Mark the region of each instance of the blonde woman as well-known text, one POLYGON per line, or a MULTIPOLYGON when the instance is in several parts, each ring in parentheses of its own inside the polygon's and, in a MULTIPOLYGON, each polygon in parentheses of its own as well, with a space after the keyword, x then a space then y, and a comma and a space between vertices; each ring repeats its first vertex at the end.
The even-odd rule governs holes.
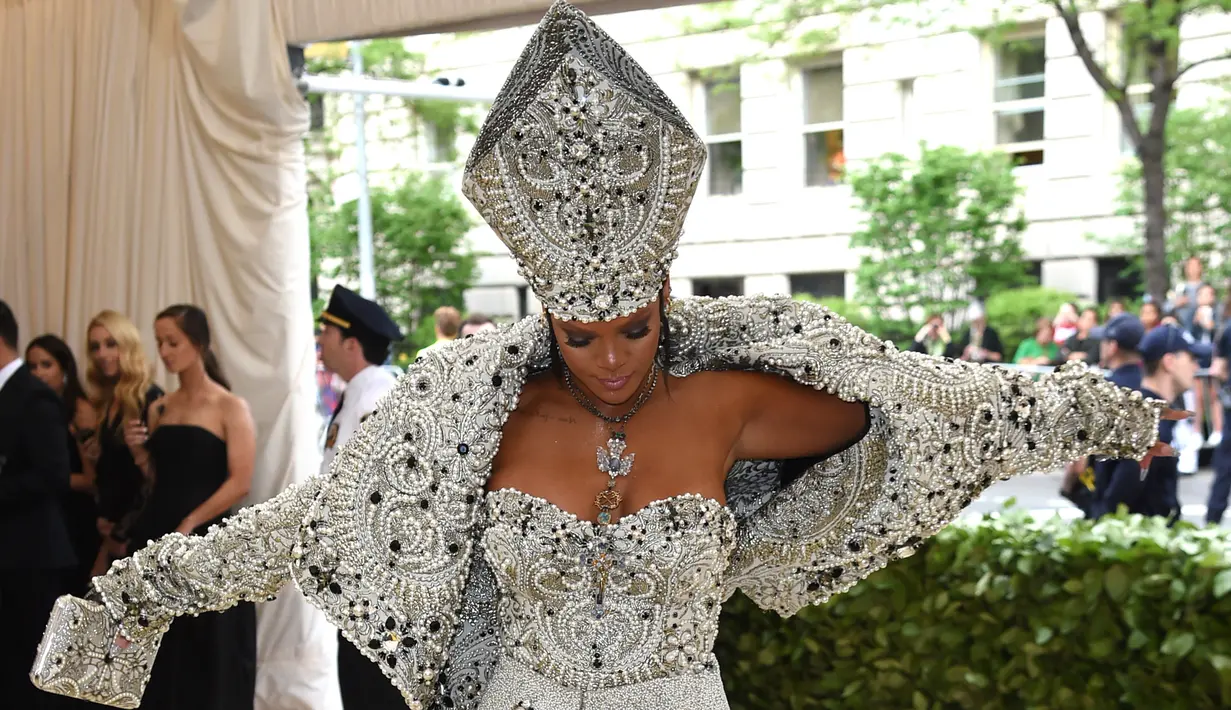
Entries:
POLYGON ((99 518, 98 527, 103 539, 93 570, 95 576, 105 572, 111 560, 126 555, 127 525, 139 510, 145 478, 124 438, 125 423, 131 421, 148 421, 148 406, 164 394, 152 380, 152 372, 136 326, 126 317, 114 311, 104 310, 92 319, 87 330, 87 379, 93 393, 92 400, 99 424, 95 439, 84 449, 87 456, 95 460, 99 518))

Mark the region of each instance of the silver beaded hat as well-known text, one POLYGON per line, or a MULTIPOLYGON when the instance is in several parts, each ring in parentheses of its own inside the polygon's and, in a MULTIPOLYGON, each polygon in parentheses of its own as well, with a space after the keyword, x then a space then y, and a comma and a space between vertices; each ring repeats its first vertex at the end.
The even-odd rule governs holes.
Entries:
POLYGON ((657 298, 675 255, 684 220, 704 166, 707 149, 690 125, 643 68, 624 49, 573 5, 559 0, 547 12, 498 95, 467 160, 462 191, 512 253, 523 277, 554 317, 585 322, 616 319, 640 309, 657 298))

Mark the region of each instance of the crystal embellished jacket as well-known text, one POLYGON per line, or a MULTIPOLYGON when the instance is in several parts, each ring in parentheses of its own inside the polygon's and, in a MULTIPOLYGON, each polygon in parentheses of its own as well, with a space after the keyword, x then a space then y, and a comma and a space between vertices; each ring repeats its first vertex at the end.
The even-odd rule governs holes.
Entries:
MULTIPOLYGON (((165 536, 94 581, 95 592, 132 642, 153 645, 176 616, 229 608, 241 600, 266 601, 290 579, 401 690, 409 706, 475 708, 500 654, 500 632, 492 574, 479 547, 485 527, 507 502, 485 506, 485 488, 507 416, 514 410, 526 377, 549 366, 550 330, 536 317, 460 341, 420 357, 337 457, 331 471, 235 515, 201 537, 165 536)), ((670 311, 671 374, 680 378, 707 368, 768 371, 870 406, 868 434, 842 453, 800 466, 781 462, 739 462, 728 475, 726 509, 734 523, 731 551, 717 596, 719 603, 738 588, 761 606, 787 616, 839 593, 895 559, 909 555, 991 483, 1014 474, 1045 470, 1088 453, 1138 459, 1154 443, 1163 404, 1115 386, 1076 363, 1036 381, 1011 371, 900 352, 821 307, 774 296, 718 299, 676 299, 670 311)), ((701 506, 692 506, 692 516, 710 515, 701 506)))

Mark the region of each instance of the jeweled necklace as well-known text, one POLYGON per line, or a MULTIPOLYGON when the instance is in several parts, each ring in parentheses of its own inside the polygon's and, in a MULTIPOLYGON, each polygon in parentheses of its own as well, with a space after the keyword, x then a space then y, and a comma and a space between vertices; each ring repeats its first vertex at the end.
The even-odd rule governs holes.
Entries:
POLYGON ((617 417, 610 416, 602 412, 576 385, 567 366, 564 369, 565 382, 573 398, 584 408, 612 426, 606 449, 601 448, 597 450, 598 469, 609 476, 606 487, 596 495, 595 506, 599 509, 598 522, 604 525, 611 524, 611 511, 619 507, 622 501, 622 494, 615 488, 617 477, 629 475, 636 454, 623 455, 626 447, 625 438, 625 425, 649 399, 655 389, 658 378, 658 365, 654 362, 647 377, 648 386, 643 385, 641 393, 629 411, 617 417))

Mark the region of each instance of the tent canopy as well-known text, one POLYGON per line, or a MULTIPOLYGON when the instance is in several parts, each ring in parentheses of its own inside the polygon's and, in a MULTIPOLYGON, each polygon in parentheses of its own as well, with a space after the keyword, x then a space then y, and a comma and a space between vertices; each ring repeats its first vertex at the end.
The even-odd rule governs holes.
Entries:
MULTIPOLYGON (((313 42, 451 32, 490 30, 538 23, 551 4, 549 0, 363 0, 273 0, 283 21, 283 30, 290 44, 305 44, 313 42)), ((593 15, 705 3, 712 0, 573 0, 573 4, 593 15)))

